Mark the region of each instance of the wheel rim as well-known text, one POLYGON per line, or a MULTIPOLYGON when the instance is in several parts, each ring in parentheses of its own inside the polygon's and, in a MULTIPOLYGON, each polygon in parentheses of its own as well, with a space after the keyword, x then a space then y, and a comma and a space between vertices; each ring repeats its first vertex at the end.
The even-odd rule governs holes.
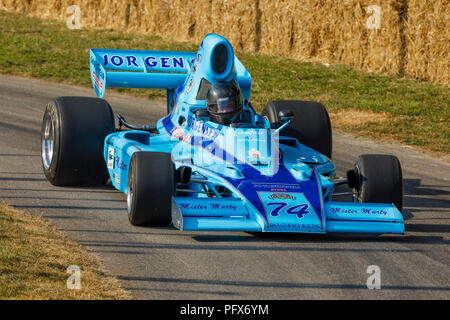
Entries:
MULTIPOLYGON (((357 194, 356 198, 357 202, 362 202, 362 195, 361 190, 362 184, 362 180, 359 168, 356 164, 355 166, 355 170, 356 172, 357 182, 355 188, 355 190, 357 194)), ((354 198, 355 200, 355 197, 354 198)))
POLYGON ((132 171, 130 166, 129 179, 128 178, 127 194, 127 210, 129 214, 131 212, 133 196, 132 178, 132 171))
POLYGON ((44 132, 42 140, 42 158, 43 164, 45 169, 48 170, 51 164, 53 156, 54 146, 54 135, 55 133, 53 123, 50 114, 47 114, 47 115, 44 121, 44 132))

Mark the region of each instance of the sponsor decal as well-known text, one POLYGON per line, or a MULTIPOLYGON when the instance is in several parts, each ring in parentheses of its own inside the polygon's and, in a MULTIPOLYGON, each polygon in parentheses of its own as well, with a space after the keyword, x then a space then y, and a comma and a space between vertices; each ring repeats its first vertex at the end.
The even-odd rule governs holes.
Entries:
POLYGON ((121 161, 120 157, 118 154, 115 160, 115 164, 118 169, 125 171, 127 170, 127 164, 123 161, 121 161))
POLYGON ((188 94, 191 90, 193 85, 193 77, 191 77, 188 84, 187 88, 187 92, 188 94))
MULTIPOLYGON (((147 56, 142 58, 146 66, 150 68, 163 68, 184 69, 185 65, 184 57, 165 57, 163 56, 159 57, 151 56, 147 56)), ((103 54, 103 65, 105 66, 109 64, 109 63, 116 67, 120 67, 124 66, 129 67, 134 67, 138 68, 140 59, 138 61, 139 56, 129 55, 124 56, 120 55, 115 55, 103 54)))
POLYGON ((114 169, 114 148, 112 147, 108 147, 108 160, 107 167, 110 169, 114 169))
POLYGON ((95 71, 93 71, 93 74, 94 84, 99 91, 102 91, 103 84, 101 80, 98 77, 95 71))
POLYGON ((208 209, 209 210, 229 210, 236 211, 238 206, 231 204, 211 203, 207 205, 199 204, 194 204, 181 202, 178 205, 180 209, 200 210, 204 210, 208 209))
POLYGON ((117 167, 121 170, 126 171, 127 169, 127 163, 126 165, 123 161, 119 163, 117 167))
POLYGON ((288 194, 278 193, 274 194, 273 194, 267 197, 272 200, 277 199, 282 199, 280 200, 287 199, 296 200, 296 197, 292 195, 288 194))
POLYGON ((353 214, 357 214, 358 212, 357 210, 353 209, 348 209, 337 207, 331 207, 331 211, 334 213, 342 213, 353 214))
POLYGON ((194 116, 190 115, 189 114, 187 121, 187 127, 190 128, 192 127, 194 119, 194 116))
POLYGON ((124 59, 120 56, 116 55, 111 57, 111 63, 116 66, 122 66, 124 61, 124 59))
POLYGON ((196 204, 184 203, 180 203, 179 206, 180 209, 195 209, 199 210, 203 209, 207 209, 207 206, 205 205, 196 204))
POLYGON ((303 224, 295 223, 270 223, 269 228, 274 229, 296 229, 304 231, 304 230, 319 231, 321 230, 321 226, 319 224, 315 224, 301 223, 303 224))
POLYGON ((100 78, 104 78, 104 74, 100 67, 100 65, 95 59, 92 55, 90 59, 91 62, 94 66, 100 77, 100 78))
POLYGON ((212 128, 205 125, 203 121, 195 120, 192 124, 192 129, 193 131, 213 140, 217 137, 219 133, 212 128))
POLYGON ((187 134, 184 133, 181 127, 176 127, 173 132, 172 135, 172 137, 181 141, 188 143, 190 143, 191 139, 191 136, 187 134))
POLYGON ((116 176, 115 181, 116 184, 119 185, 120 185, 120 177, 118 176, 116 176))
POLYGON ((254 148, 253 148, 248 151, 248 156, 251 158, 262 158, 261 152, 258 150, 254 148))
POLYGON ((386 215, 388 214, 386 210, 381 210, 383 209, 376 210, 368 208, 361 208, 362 213, 365 214, 373 214, 382 215, 386 215))
POLYGON ((231 210, 235 211, 237 210, 237 206, 230 204, 210 203, 210 209, 215 210, 231 210))
POLYGON ((264 191, 271 191, 278 192, 276 191, 283 192, 291 192, 293 191, 298 192, 298 190, 302 187, 298 184, 289 184, 273 183, 253 182, 252 183, 253 187, 256 189, 264 191))
POLYGON ((350 208, 336 207, 330 207, 330 209, 332 213, 341 214, 347 214, 349 215, 362 213, 360 214, 375 215, 388 215, 388 211, 381 209, 361 208, 358 209, 360 210, 350 208))

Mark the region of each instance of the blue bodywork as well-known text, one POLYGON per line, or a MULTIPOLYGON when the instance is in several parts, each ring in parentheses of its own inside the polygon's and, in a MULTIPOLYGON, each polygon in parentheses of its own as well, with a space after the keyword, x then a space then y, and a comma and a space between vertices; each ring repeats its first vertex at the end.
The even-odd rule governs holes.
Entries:
POLYGON ((237 230, 241 231, 321 233, 331 232, 386 233, 404 233, 404 223, 402 215, 393 204, 376 204, 348 202, 334 202, 331 195, 335 186, 332 180, 335 174, 335 166, 327 157, 291 138, 279 136, 279 130, 271 129, 268 120, 253 111, 249 105, 251 86, 251 76, 236 56, 229 41, 215 34, 208 34, 203 40, 197 53, 191 52, 116 50, 91 49, 90 54, 92 84, 97 95, 103 97, 106 87, 158 88, 167 90, 167 115, 158 121, 156 126, 158 134, 141 131, 119 131, 106 136, 104 147, 104 156, 113 185, 123 193, 127 192, 129 163, 133 152, 153 151, 170 153, 176 168, 184 166, 192 168, 192 175, 188 184, 177 186, 177 191, 172 200, 172 222, 175 227, 182 230, 237 230), (206 108, 204 97, 200 93, 203 89, 202 84, 233 80, 238 84, 244 96, 244 111, 247 115, 246 121, 235 126, 224 126, 195 116, 194 111, 200 108, 206 108), (213 52, 219 45, 226 48, 226 61, 220 73, 213 71, 213 52))

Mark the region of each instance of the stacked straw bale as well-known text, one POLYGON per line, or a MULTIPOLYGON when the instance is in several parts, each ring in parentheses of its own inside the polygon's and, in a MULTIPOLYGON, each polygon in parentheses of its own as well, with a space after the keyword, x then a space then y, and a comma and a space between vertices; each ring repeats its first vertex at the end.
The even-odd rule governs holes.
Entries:
POLYGON ((254 52, 329 63, 342 63, 365 71, 398 74, 448 85, 450 81, 449 59, 450 39, 449 33, 450 5, 448 0, 252 0, 74 0, 0 0, 0 9, 49 19, 66 20, 70 16, 66 11, 70 5, 78 5, 81 10, 82 27, 110 29, 160 35, 171 39, 199 43, 206 34, 211 32, 221 34, 229 40, 237 51, 254 52), (380 28, 374 29, 367 28, 367 23, 372 14, 368 8, 375 5, 381 9, 380 28))
POLYGON ((408 21, 406 30, 407 46, 407 53, 405 74, 410 77, 450 85, 450 0, 410 0, 408 8, 408 21))
POLYGON ((395 7, 397 1, 375 0, 361 1, 357 0, 337 1, 315 0, 307 0, 299 2, 288 0, 279 1, 261 0, 262 13, 261 28, 261 52, 284 55, 302 59, 311 59, 326 62, 347 64, 351 66, 369 71, 396 73, 398 69, 398 59, 400 47, 398 16, 395 7), (365 10, 370 5, 377 5, 381 7, 381 28, 370 30, 366 28, 366 23, 370 16, 365 10))
POLYGON ((207 33, 217 33, 227 38, 236 50, 241 51, 251 52, 255 51, 255 22, 256 14, 254 1, 210 0, 197 1, 176 0, 170 1, 169 20, 167 23, 168 27, 162 35, 179 40, 186 41, 193 41, 199 43, 207 33))

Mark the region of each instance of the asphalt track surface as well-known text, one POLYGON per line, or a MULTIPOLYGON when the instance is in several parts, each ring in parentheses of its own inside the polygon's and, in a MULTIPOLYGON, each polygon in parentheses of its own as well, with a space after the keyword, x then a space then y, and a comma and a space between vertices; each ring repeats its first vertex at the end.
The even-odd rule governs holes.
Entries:
MULTIPOLYGON (((127 220, 125 195, 108 185, 98 188, 62 188, 49 185, 42 172, 40 154, 40 127, 45 106, 53 97, 67 95, 94 96, 93 90, 23 78, 0 75, 0 199, 14 206, 45 217, 104 260, 107 270, 118 278, 134 297, 140 299, 450 299, 449 243, 450 221, 450 164, 397 144, 381 144, 368 140, 338 133, 334 134, 334 161, 341 175, 353 165, 357 155, 367 153, 385 153, 398 155, 404 173, 406 231, 405 235, 385 235, 379 236, 351 235, 268 234, 256 236, 241 232, 181 232, 170 227, 164 228, 133 227, 127 220), (381 290, 367 290, 367 267, 377 264, 381 271, 381 290)), ((152 124, 165 113, 164 103, 107 93, 106 97, 116 113, 121 113, 131 122, 152 124)))

